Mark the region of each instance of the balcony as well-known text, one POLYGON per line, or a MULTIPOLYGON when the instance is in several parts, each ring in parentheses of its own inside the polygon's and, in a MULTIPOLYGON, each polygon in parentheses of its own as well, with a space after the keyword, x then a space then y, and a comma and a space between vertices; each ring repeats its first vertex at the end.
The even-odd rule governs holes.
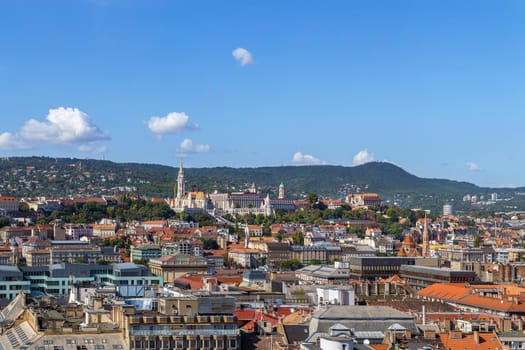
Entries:
POLYGON ((226 323, 233 323, 234 321, 234 316, 223 316, 223 322, 226 323))
POLYGON ((171 316, 169 317, 170 323, 174 324, 178 324, 182 323, 182 318, 178 316, 171 316))
POLYGON ((141 324, 142 322, 142 317, 140 316, 128 316, 129 324, 141 324))
POLYGON ((213 323, 222 323, 222 317, 220 316, 210 316, 210 322, 213 323))
POLYGON ((184 323, 194 323, 196 322, 195 317, 191 316, 184 316, 184 323))
POLYGON ((144 316, 143 318, 142 316, 143 323, 147 324, 151 324, 155 323, 156 319, 156 317, 154 316, 144 316))
POLYGON ((169 316, 157 315, 156 318, 156 322, 160 324, 165 324, 170 322, 170 318, 169 316))
POLYGON ((197 322, 200 323, 209 323, 209 317, 207 316, 197 316, 197 322))

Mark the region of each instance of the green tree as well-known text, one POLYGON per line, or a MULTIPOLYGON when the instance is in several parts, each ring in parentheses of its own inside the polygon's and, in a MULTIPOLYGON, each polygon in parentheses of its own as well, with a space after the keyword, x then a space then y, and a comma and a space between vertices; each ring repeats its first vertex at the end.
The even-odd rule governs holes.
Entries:
POLYGON ((219 248, 218 244, 216 239, 210 238, 199 238, 203 243, 203 249, 208 250, 212 249, 214 250, 219 248))
POLYGON ((296 259, 290 259, 288 260, 282 261, 280 265, 284 268, 288 269, 295 270, 302 267, 302 265, 300 261, 296 259))
POLYGON ((318 201, 319 200, 319 196, 317 194, 313 193, 307 193, 305 199, 310 203, 310 207, 313 208, 318 201))
POLYGON ((473 242, 473 247, 477 248, 480 247, 481 239, 479 235, 476 235, 473 242))
POLYGON ((302 232, 301 231, 297 231, 292 238, 295 245, 303 245, 304 243, 304 236, 302 232))
POLYGON ((147 259, 135 259, 132 261, 136 264, 141 265, 148 266, 148 264, 149 260, 147 259))
POLYGON ((2 227, 9 226, 10 224, 10 219, 7 217, 0 217, 0 227, 2 227))

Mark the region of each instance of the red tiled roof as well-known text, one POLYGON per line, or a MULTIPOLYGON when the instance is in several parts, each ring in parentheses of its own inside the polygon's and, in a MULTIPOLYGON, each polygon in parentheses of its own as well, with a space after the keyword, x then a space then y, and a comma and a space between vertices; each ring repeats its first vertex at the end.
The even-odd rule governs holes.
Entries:
POLYGON ((204 285, 204 283, 201 276, 184 276, 179 278, 175 280, 177 281, 190 284, 190 289, 193 290, 201 290, 204 285))
POLYGON ((500 311, 511 313, 516 312, 525 313, 525 304, 521 303, 519 299, 515 300, 519 293, 523 292, 523 288, 509 285, 469 285, 457 283, 437 283, 420 290, 417 294, 421 296, 454 302, 461 305, 465 305, 487 310, 500 311), (493 290, 495 289, 499 290, 500 297, 485 296, 478 293, 484 290, 493 290), (508 287, 509 293, 503 295, 504 290, 506 292, 508 287))
POLYGON ((502 350, 503 347, 499 339, 496 334, 492 333, 479 333, 479 342, 476 342, 474 334, 463 334, 460 339, 453 339, 450 334, 440 334, 441 341, 445 348, 445 349, 456 350, 472 349, 481 350, 498 349, 502 350))
POLYGON ((440 299, 449 300, 457 300, 462 297, 471 293, 471 289, 463 284, 451 284, 435 283, 421 290, 417 293, 418 295, 440 299))

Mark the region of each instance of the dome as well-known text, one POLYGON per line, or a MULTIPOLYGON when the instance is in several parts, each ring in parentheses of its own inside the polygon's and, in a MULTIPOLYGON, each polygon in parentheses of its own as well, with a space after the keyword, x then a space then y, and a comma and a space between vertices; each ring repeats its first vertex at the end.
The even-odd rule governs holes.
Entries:
POLYGON ((407 245, 412 247, 415 246, 415 243, 413 238, 411 234, 407 234, 404 238, 403 242, 402 243, 403 246, 407 246, 407 245))

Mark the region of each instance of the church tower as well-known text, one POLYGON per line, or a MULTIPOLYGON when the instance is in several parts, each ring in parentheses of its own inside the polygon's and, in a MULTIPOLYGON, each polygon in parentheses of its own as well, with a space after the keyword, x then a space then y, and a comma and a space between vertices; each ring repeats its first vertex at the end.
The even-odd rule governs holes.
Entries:
POLYGON ((182 199, 185 193, 185 182, 182 158, 180 161, 180 165, 177 180, 177 189, 175 197, 175 207, 182 207, 182 199))
POLYGON ((284 199, 285 197, 285 190, 284 183, 281 182, 280 186, 279 184, 278 195, 278 199, 284 199))
POLYGON ((423 237, 422 252, 422 256, 426 257, 430 257, 429 240, 428 229, 426 213, 425 214, 425 218, 423 232, 423 237))
POLYGON ((12 239, 10 248, 11 250, 12 257, 11 258, 11 262, 13 265, 17 265, 19 262, 19 247, 16 241, 16 239, 12 239))

